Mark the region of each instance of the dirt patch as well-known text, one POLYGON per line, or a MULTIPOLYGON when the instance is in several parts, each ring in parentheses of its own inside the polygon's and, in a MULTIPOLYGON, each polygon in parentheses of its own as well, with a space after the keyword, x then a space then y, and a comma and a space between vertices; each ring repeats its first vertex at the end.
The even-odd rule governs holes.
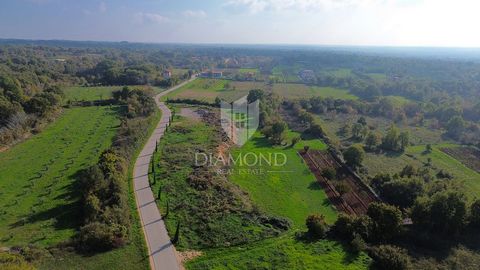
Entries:
POLYGON ((377 197, 370 188, 357 177, 345 166, 340 163, 327 151, 311 150, 307 152, 303 151, 299 152, 308 166, 317 179, 332 203, 339 210, 351 215, 359 215, 366 214, 368 207, 370 203, 378 201, 377 197), (328 180, 322 175, 323 169, 331 168, 336 171, 336 180, 328 180), (341 195, 335 188, 335 183, 338 183, 341 182, 348 185, 348 191, 341 195))
POLYGON ((179 258, 182 264, 184 264, 189 261, 195 259, 195 258, 200 256, 204 254, 200 251, 197 251, 191 250, 189 251, 177 252, 179 258))
POLYGON ((179 116, 180 115, 187 118, 195 120, 201 120, 202 116, 200 112, 196 109, 188 108, 182 108, 181 107, 179 116))
POLYGON ((480 173, 480 150, 477 149, 472 147, 451 147, 447 148, 441 148, 440 150, 445 153, 451 156, 459 161, 469 168, 476 171, 480 173))

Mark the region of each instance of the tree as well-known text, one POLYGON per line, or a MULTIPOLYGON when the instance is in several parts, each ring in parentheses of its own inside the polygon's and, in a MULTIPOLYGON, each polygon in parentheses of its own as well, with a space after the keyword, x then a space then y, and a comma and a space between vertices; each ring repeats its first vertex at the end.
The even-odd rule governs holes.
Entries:
POLYGON ((434 230, 446 234, 458 233, 465 226, 467 215, 467 205, 465 196, 463 194, 453 191, 445 191, 443 192, 438 192, 430 198, 422 198, 416 201, 411 211, 411 217, 414 223, 425 228, 425 229, 434 230))
POLYGON ((395 246, 387 245, 382 245, 373 248, 369 254, 373 260, 373 268, 381 270, 385 269, 392 270, 405 270, 412 269, 411 262, 410 258, 405 250, 402 249, 395 246))
POLYGON ((382 203, 373 203, 368 206, 367 215, 372 219, 372 224, 371 228, 372 232, 371 236, 376 240, 382 241, 390 239, 396 236, 401 231, 402 219, 402 213, 397 207, 390 205, 382 203))
POLYGON ((262 90, 258 89, 252 89, 254 90, 250 90, 248 95, 247 98, 248 103, 251 103, 256 101, 257 100, 262 100, 264 96, 264 92, 262 90))
POLYGON ((315 123, 310 126, 310 128, 305 132, 307 132, 314 136, 315 137, 319 138, 323 137, 324 134, 323 129, 320 124, 316 123, 315 123))
POLYGON ((461 116, 453 116, 448 122, 446 126, 447 132, 447 134, 455 139, 458 139, 460 136, 465 130, 466 125, 465 122, 461 116))
POLYGON ((425 149, 425 153, 427 153, 427 154, 432 152, 433 148, 432 150, 432 145, 431 144, 427 144, 425 149))
POLYGON ((396 151, 398 150, 399 146, 399 130, 393 125, 392 125, 387 132, 387 133, 383 139, 382 142, 382 147, 387 150, 396 151))
POLYGON ((381 135, 376 132, 370 132, 367 136, 365 142, 366 148, 371 151, 375 150, 377 146, 381 143, 381 135))
POLYGON ((401 179, 390 181, 385 183, 379 188, 380 194, 388 203, 392 204, 401 208, 409 208, 414 204, 416 199, 424 193, 424 185, 422 179, 401 179))
POLYGON ((285 138, 287 129, 288 128, 286 123, 280 120, 276 120, 276 121, 272 123, 272 125, 265 127, 262 131, 263 134, 272 141, 273 144, 281 144, 285 138))
POLYGON ((363 139, 367 134, 368 132, 368 128, 365 126, 359 123, 355 123, 352 127, 352 134, 353 138, 359 140, 359 139, 363 139))
POLYGON ((405 150, 409 145, 409 132, 407 131, 403 131, 405 132, 401 132, 398 139, 399 141, 399 148, 401 151, 405 151, 405 150))
POLYGON ((361 165, 365 157, 365 152, 361 146, 357 145, 353 145, 348 148, 344 153, 344 157, 346 161, 347 164, 353 167, 357 167, 361 165))
POLYGON ((326 234, 328 230, 328 226, 325 221, 325 217, 322 215, 316 214, 312 214, 307 217, 306 221, 306 225, 308 229, 308 234, 314 238, 319 239, 325 237, 326 234))
POLYGON ((480 199, 476 199, 478 200, 474 201, 470 208, 470 218, 469 220, 470 224, 478 229, 480 229, 480 199))

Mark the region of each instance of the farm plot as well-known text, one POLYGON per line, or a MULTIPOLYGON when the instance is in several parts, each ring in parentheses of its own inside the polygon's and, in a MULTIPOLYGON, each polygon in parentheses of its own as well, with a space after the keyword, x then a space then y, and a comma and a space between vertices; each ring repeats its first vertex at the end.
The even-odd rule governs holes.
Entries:
POLYGON ((476 172, 480 173, 480 150, 477 149, 472 147, 442 147, 444 148, 440 148, 440 150, 458 160, 464 164, 469 168, 476 171, 476 172))
POLYGON ((81 169, 95 163, 100 153, 110 145, 119 121, 117 117, 117 108, 99 107, 90 107, 86 108, 75 108, 66 110, 63 116, 41 133, 7 151, 0 154, 0 245, 5 246, 36 244, 42 246, 50 246, 69 239, 74 234, 79 225, 79 192, 74 179, 75 173, 81 169))
POLYGON ((334 158, 332 154, 327 151, 320 151, 311 150, 299 152, 307 163, 310 169, 319 181, 326 192, 331 202, 336 205, 339 210, 351 215, 359 215, 366 214, 369 204, 378 200, 377 196, 363 182, 344 166, 343 166, 334 158), (335 173, 329 180, 324 175, 323 170, 333 169, 335 173), (343 184, 347 190, 340 190, 335 184, 343 184))

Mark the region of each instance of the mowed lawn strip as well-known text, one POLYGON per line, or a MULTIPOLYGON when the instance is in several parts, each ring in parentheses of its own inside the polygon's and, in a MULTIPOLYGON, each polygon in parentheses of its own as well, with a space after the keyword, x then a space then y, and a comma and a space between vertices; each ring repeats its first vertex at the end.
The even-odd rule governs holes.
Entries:
POLYGON ((102 107, 68 108, 60 118, 41 133, 18 145, 0 154, 0 212, 2 216, 0 220, 0 245, 6 246, 35 244, 44 246, 56 244, 69 239, 75 232, 79 225, 79 198, 81 193, 78 189, 74 175, 80 170, 96 162, 100 153, 111 145, 112 140, 119 122, 117 115, 116 108, 102 107))

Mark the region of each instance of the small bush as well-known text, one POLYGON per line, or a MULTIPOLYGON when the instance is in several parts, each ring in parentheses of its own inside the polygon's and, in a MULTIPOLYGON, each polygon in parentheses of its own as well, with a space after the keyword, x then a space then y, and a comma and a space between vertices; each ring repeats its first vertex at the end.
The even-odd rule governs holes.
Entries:
POLYGON ((329 229, 328 226, 325 221, 325 217, 323 215, 313 214, 307 217, 306 221, 306 225, 308 229, 308 234, 312 237, 317 239, 324 238, 329 229))
POLYGON ((380 245, 382 246, 375 247, 371 249, 370 255, 373 260, 372 268, 382 270, 384 269, 393 270, 403 270, 412 269, 411 261, 410 258, 405 250, 395 246, 387 245, 380 245))
POLYGON ((109 225, 97 222, 93 222, 82 227, 78 236, 77 240, 78 246, 82 251, 91 252, 105 251, 113 248, 118 247, 124 244, 124 240, 123 240, 126 235, 126 230, 123 226, 115 225, 117 224, 109 225))

